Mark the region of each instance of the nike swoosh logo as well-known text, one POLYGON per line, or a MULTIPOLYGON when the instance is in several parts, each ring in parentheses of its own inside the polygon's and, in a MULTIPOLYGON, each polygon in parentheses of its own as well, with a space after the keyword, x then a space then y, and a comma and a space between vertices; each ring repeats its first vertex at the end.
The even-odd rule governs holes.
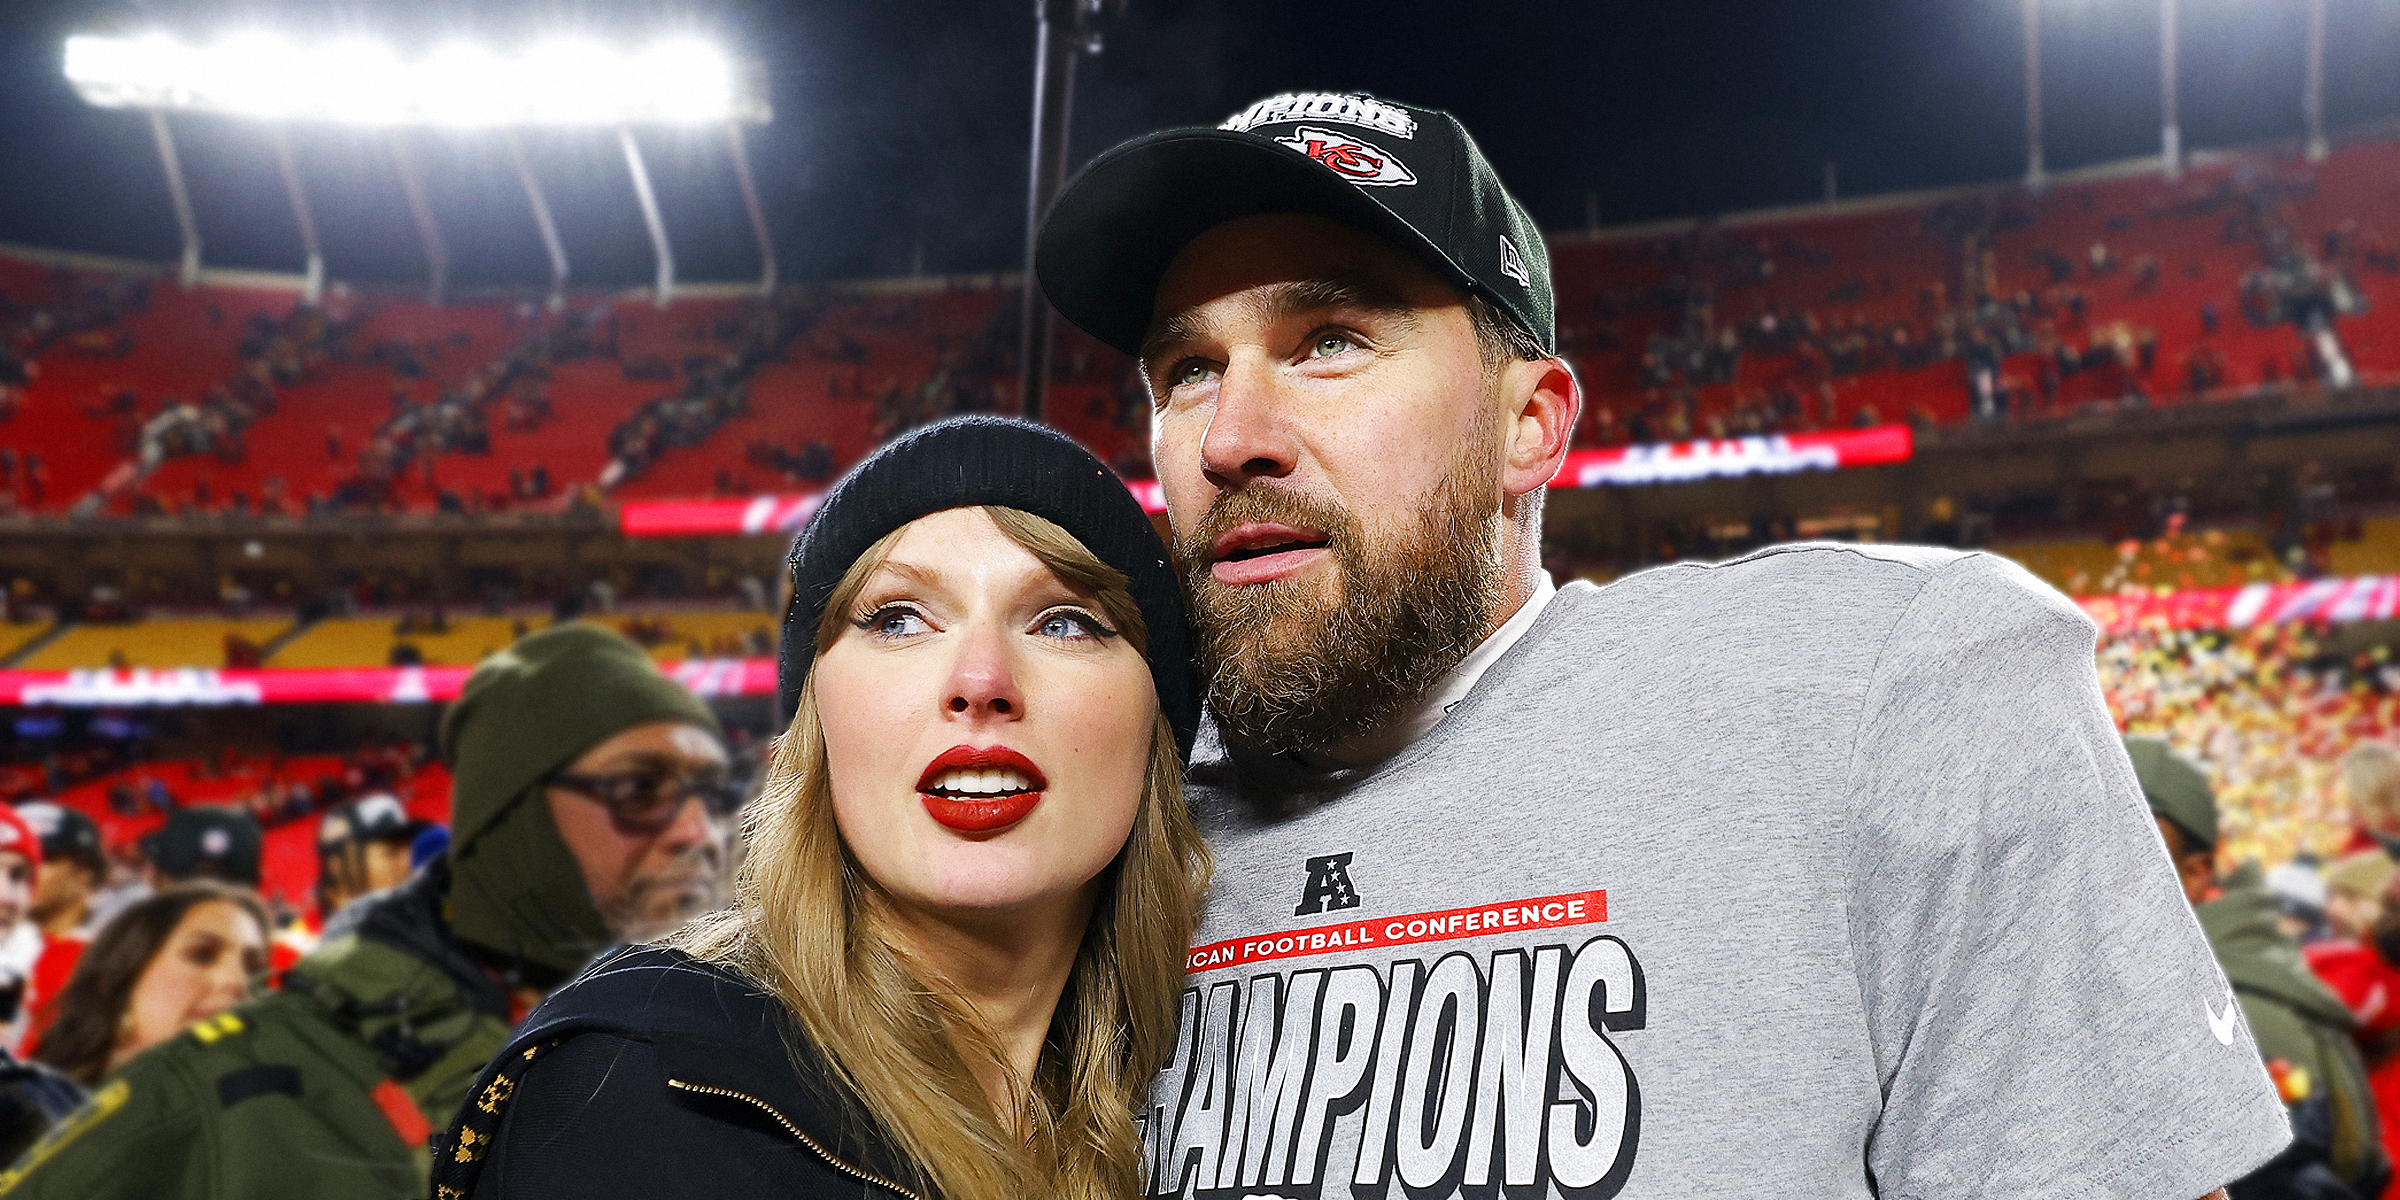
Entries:
POLYGON ((2204 999, 2203 1003, 2211 1033, 2220 1044, 2229 1046, 2233 1045, 2235 1026, 2239 1011, 2238 1003, 2229 987, 2227 1005, 2222 1013, 2217 1012, 2210 1002, 2204 999))

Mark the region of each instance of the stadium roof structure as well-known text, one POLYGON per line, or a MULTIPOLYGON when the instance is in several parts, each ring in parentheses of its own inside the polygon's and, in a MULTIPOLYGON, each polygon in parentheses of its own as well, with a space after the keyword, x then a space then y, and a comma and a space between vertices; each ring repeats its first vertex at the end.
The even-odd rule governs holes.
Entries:
POLYGON ((146 112, 182 234, 182 283, 194 285, 201 267, 202 241, 167 118, 169 112, 205 113, 264 121, 306 253, 305 300, 320 299, 326 274, 316 224, 283 128, 293 122, 335 123, 383 130, 428 264, 428 301, 439 305, 447 288, 448 253, 404 133, 422 127, 492 131, 504 138, 551 264, 551 305, 561 304, 570 269, 550 208, 517 140, 517 129, 614 127, 653 248, 656 303, 667 305, 676 283, 672 247, 633 126, 721 126, 761 259, 760 291, 772 291, 777 274, 774 251, 744 146, 742 126, 770 121, 763 77, 703 38, 675 34, 634 50, 588 36, 562 34, 506 52, 469 41, 448 41, 411 57, 376 39, 350 36, 311 42, 272 31, 242 29, 200 44, 156 32, 128 36, 74 35, 65 40, 62 68, 67 79, 88 104, 146 112))

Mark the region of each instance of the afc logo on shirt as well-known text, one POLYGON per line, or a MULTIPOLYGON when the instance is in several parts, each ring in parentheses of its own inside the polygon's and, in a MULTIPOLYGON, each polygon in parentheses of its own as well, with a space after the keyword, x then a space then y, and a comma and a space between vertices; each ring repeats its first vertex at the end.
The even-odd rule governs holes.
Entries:
POLYGON ((1361 901, 1347 869, 1354 856, 1346 853, 1315 857, 1306 860, 1308 875, 1300 903, 1294 910, 1294 916, 1317 914, 1330 910, 1356 908, 1361 901))

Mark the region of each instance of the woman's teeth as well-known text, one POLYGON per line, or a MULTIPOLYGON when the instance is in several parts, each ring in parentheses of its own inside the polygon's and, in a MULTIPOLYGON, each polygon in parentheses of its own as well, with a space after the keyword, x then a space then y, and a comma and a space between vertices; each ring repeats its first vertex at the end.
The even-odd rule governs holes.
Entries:
POLYGON ((1031 790, 1031 783, 1022 775, 1011 770, 979 771, 954 770, 939 777, 929 790, 938 793, 972 795, 997 795, 1031 790))

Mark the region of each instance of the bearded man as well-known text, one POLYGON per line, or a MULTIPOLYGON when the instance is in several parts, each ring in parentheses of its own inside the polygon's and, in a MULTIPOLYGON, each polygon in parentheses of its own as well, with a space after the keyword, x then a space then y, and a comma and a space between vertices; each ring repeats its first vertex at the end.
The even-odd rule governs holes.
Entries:
POLYGON ((1069 320, 1140 359, 1155 402, 1153 451, 1191 598, 1213 717, 1191 766, 1189 795, 1218 849, 1218 879, 1190 961, 1180 1043, 1143 1118, 1154 1195, 2126 1197, 2191 1200, 2267 1161, 2290 1137, 2280 1102, 2168 866, 2096 682, 2093 624, 2062 597, 1999 557, 1910 548, 1806 545, 1556 589, 1538 565, 1542 495, 1563 461, 1581 400, 1554 342, 1554 296, 1542 238, 1451 115, 1359 95, 1303 94, 1265 99, 1214 129, 1171 130, 1119 145, 1079 172, 1048 215, 1036 257, 1042 287, 1069 320))

